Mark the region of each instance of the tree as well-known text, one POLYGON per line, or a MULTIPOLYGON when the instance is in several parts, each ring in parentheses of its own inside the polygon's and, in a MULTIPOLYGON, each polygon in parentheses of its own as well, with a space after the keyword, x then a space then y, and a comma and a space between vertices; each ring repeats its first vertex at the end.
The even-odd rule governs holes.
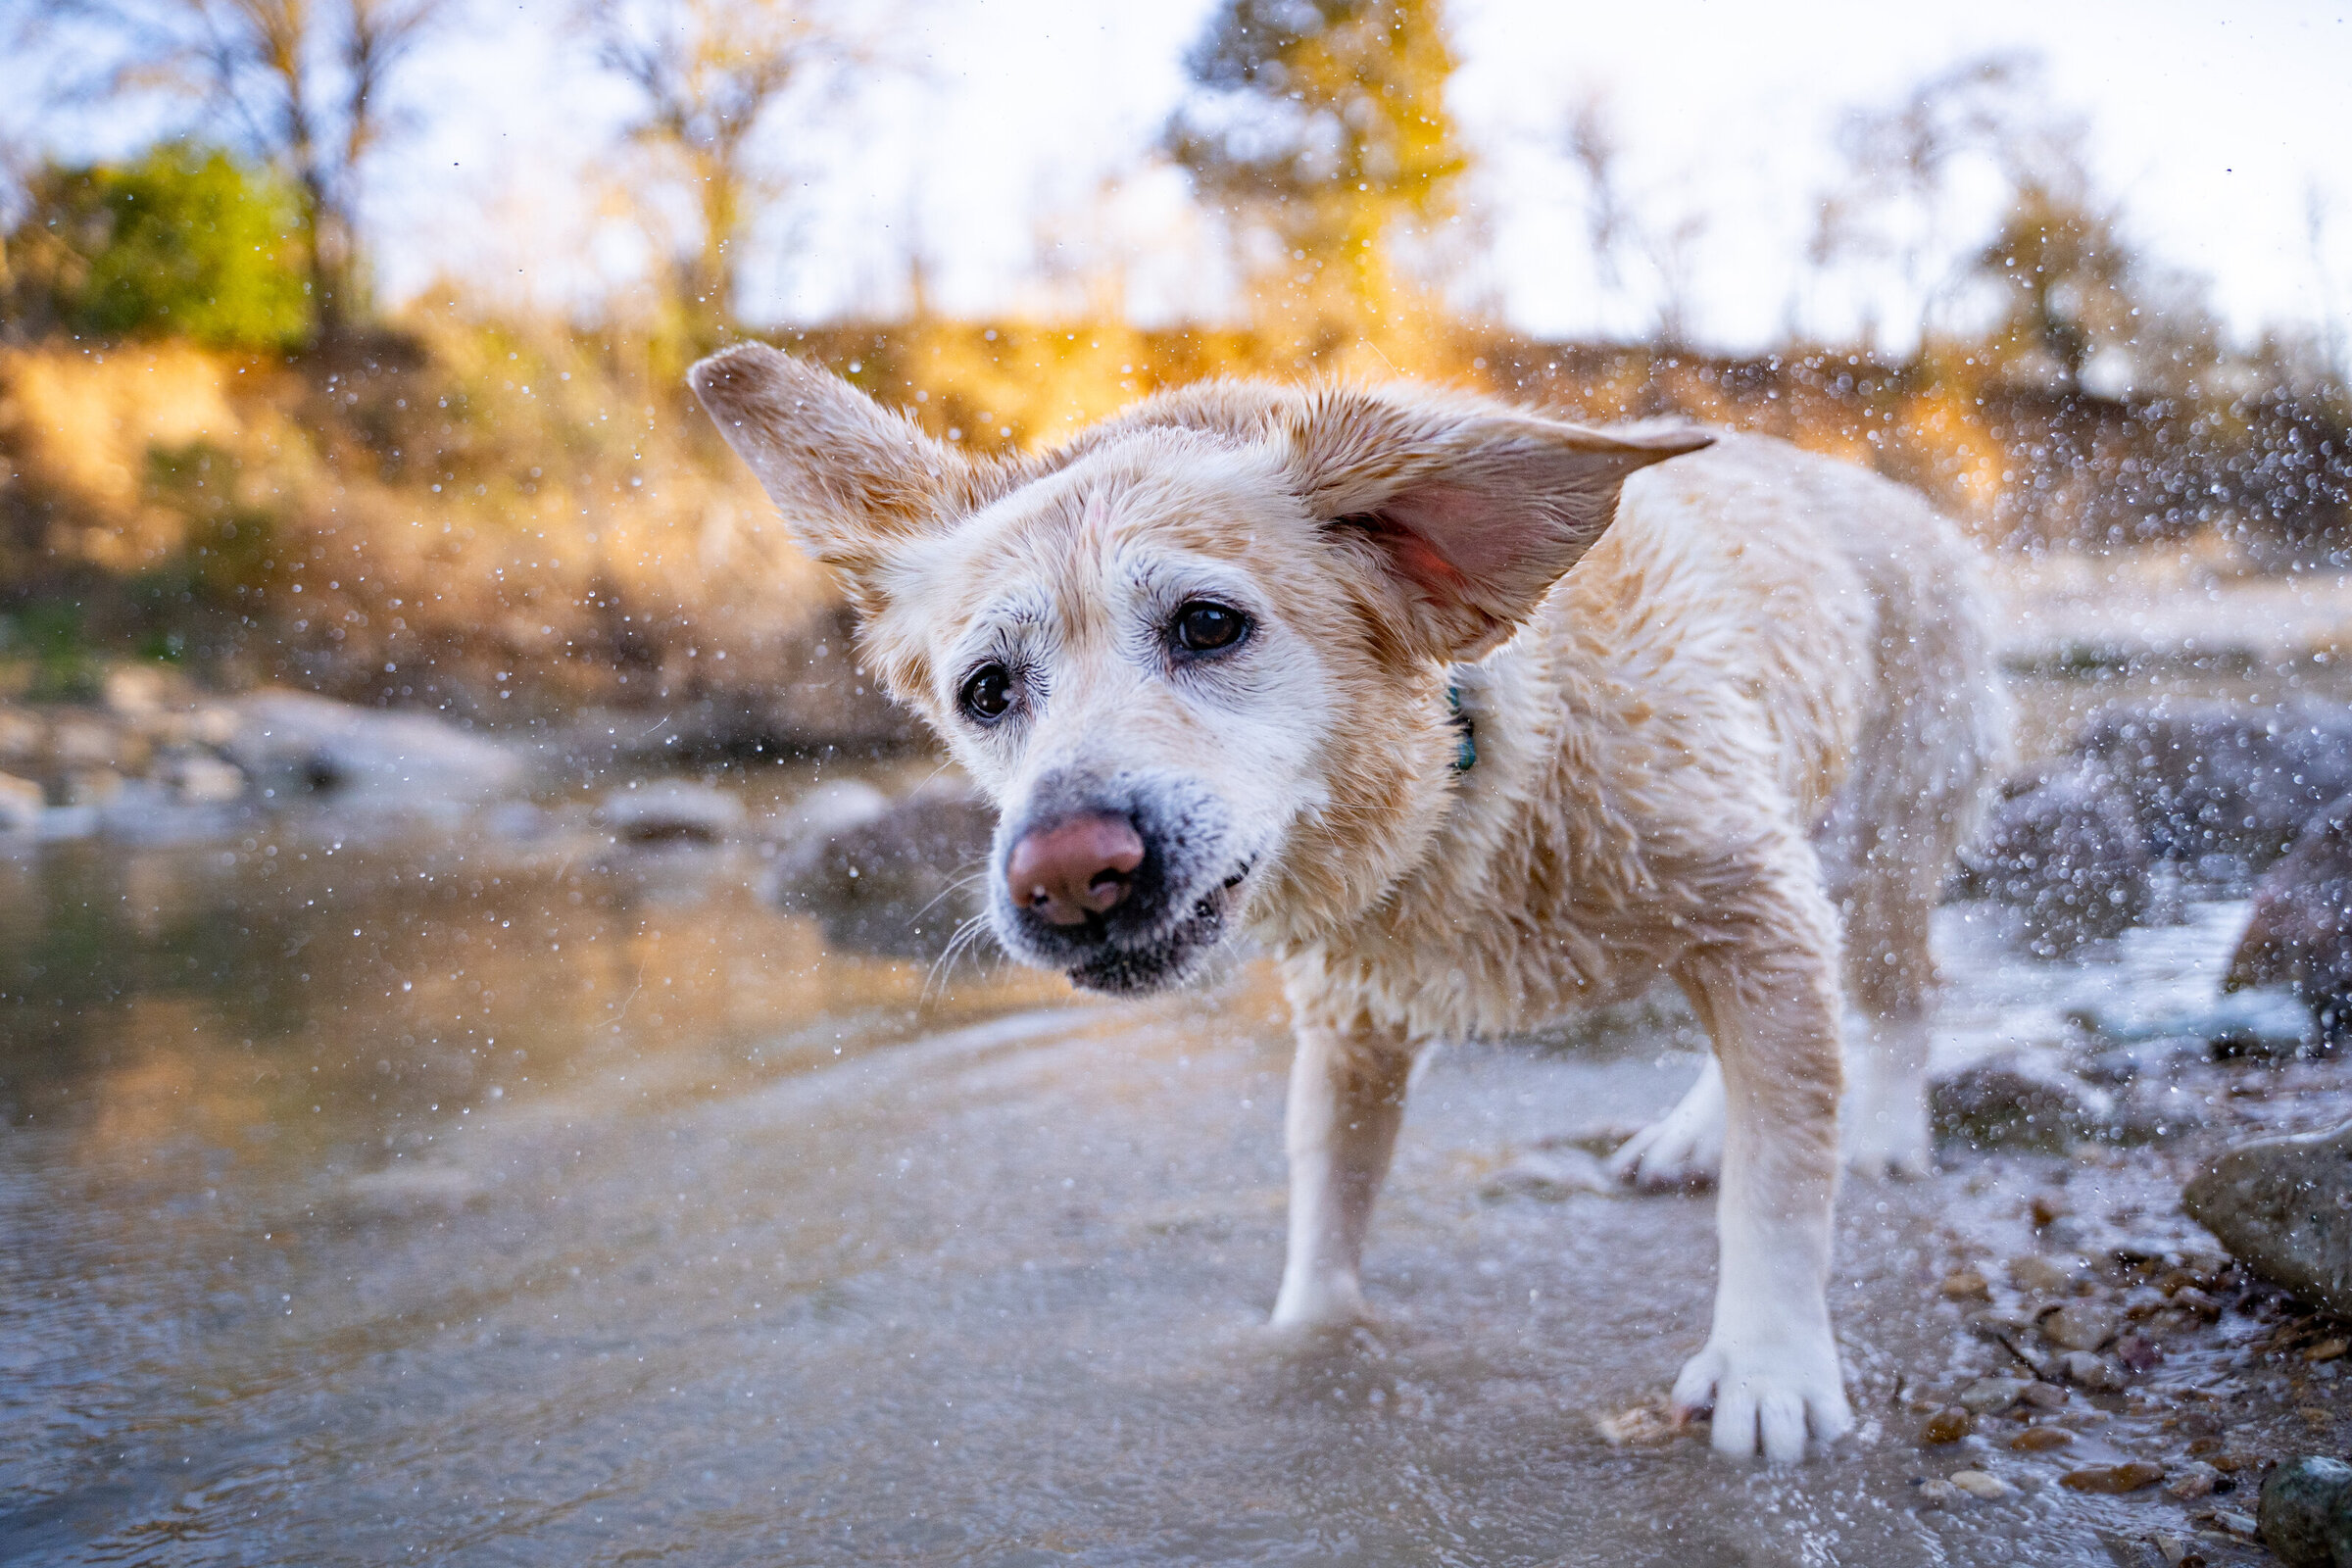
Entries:
POLYGON ((1998 323, 1989 343, 1996 363, 2013 375, 2038 376, 2070 396, 2083 390, 2083 372, 2097 350, 2130 341, 2139 313, 2133 298, 2133 265, 2113 214, 2094 202, 2080 183, 2068 188, 2032 179, 2019 187, 1995 236, 1973 257, 1972 271, 2001 303, 1998 323))
POLYGON ((35 14, 73 64, 59 74, 54 90, 60 97, 112 104, 155 93, 190 103, 195 126, 281 172, 299 194, 299 240, 318 331, 331 338, 362 314, 366 301, 357 216, 365 164, 388 131, 388 84, 448 0, 58 0, 35 14))
POLYGON ((581 19, 599 65, 633 88, 638 101, 626 132, 687 194, 695 220, 667 261, 669 291, 697 347, 709 347, 733 318, 746 232, 762 203, 775 195, 779 182, 761 136, 790 91, 833 76, 832 69, 858 56, 841 26, 823 15, 787 10, 782 0, 583 0, 581 19))
POLYGON ((1398 243, 1446 218, 1467 160, 1456 145, 1443 96, 1453 67, 1439 0, 1224 0, 1186 63, 1199 93, 1169 122, 1166 149, 1234 226, 1264 304, 1273 295, 1318 347, 1351 331, 1384 336, 1412 299, 1396 256, 1398 243))
POLYGON ((1677 349, 1690 343, 1697 248, 1709 225, 1705 213, 1689 208, 1664 224, 1654 221, 1642 209, 1656 203, 1637 201, 1622 176, 1619 141, 1603 96, 1589 92, 1571 108, 1561 130, 1561 147, 1585 187, 1584 220, 1596 278, 1604 294, 1623 294, 1630 286, 1629 270, 1646 271, 1655 291, 1654 340, 1677 349))
POLYGON ((173 334, 216 346, 281 351, 309 340, 314 325, 300 240, 301 198, 281 175, 238 165, 225 154, 173 145, 156 149, 131 166, 46 167, 26 181, 26 214, 5 242, 11 270, 4 283, 8 316, 17 322, 107 336, 173 334))

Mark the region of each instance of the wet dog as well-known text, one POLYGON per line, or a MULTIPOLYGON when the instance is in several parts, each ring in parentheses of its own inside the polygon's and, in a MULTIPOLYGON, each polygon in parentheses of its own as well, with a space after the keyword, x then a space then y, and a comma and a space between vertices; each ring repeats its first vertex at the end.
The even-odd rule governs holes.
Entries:
POLYGON ((1673 1387, 1678 1411, 1712 1406, 1716 1448, 1790 1459, 1852 1425, 1825 1298, 1843 1090, 1846 1161, 1874 1174, 1924 1170, 1928 918, 2003 744, 1984 607, 1959 534, 1917 494, 1856 468, 1755 436, 1569 425, 1478 397, 1429 390, 1212 383, 1152 398, 1045 456, 976 461, 823 371, 758 345, 699 364, 692 384, 807 549, 836 571, 861 615, 861 654, 897 698, 921 713, 1002 809, 992 863, 991 921, 1007 951, 1103 992, 1178 985, 1241 932, 1278 956, 1298 1035, 1286 1122, 1293 1195, 1278 1324, 1343 1323, 1363 1311, 1358 1261, 1417 1053, 1434 1041, 1518 1030, 1672 980, 1711 1034, 1715 1059, 1685 1101, 1616 1153, 1619 1174, 1648 1184, 1719 1177, 1720 1275, 1711 1335, 1673 1387), (1862 1013, 1853 1085, 1841 1085, 1842 991, 1862 1013))

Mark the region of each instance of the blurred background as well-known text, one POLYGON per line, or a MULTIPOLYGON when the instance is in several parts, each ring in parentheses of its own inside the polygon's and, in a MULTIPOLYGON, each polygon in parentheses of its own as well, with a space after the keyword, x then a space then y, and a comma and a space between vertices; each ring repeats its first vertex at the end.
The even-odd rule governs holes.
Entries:
POLYGON ((2352 310, 2352 172, 2336 153, 2352 28, 2322 6, 1978 6, 1889 28, 1868 5, 1820 4, 1791 22, 1696 2, 1638 8, 1250 0, 1110 8, 1034 0, 778 5, 760 0, 9 0, 0 105, 0 681, 38 695, 94 694, 108 660, 138 659, 227 688, 271 681, 508 724, 581 704, 702 706, 704 731, 729 744, 885 733, 894 721, 811 675, 812 650, 841 643, 834 597, 777 537, 765 505, 685 398, 680 373, 697 355, 748 333, 783 340, 975 448, 1042 445, 1153 388, 1215 373, 1411 375, 1485 387, 1591 417, 1683 412, 1847 455, 1927 489, 2003 555, 2233 577, 2335 570, 2352 528, 2346 310, 2352 310))

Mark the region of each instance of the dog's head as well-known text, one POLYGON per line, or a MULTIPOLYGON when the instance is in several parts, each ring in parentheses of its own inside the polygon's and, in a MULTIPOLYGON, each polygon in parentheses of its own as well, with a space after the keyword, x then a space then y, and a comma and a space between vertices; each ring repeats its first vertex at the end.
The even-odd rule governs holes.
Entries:
POLYGON ((894 695, 924 715, 1002 811, 989 874, 992 920, 1006 951, 1100 991, 1143 991, 1182 981, 1235 928, 1299 941, 1353 919, 1406 872, 1441 819, 1457 740, 1446 708, 1446 666, 1479 658, 1508 639, 1607 526, 1626 474, 1707 441, 1688 432, 1625 437, 1544 419, 1481 400, 1413 389, 1291 389, 1223 382, 1154 399, 1051 456, 1005 465, 972 460, 828 373, 760 345, 702 362, 692 383, 736 451, 751 464, 803 545, 839 574, 860 614, 863 655, 894 695))

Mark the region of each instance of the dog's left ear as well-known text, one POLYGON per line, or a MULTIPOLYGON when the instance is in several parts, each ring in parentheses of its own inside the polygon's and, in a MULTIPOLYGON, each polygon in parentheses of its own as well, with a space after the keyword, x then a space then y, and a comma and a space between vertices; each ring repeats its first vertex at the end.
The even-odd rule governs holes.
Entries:
POLYGON ((1475 660, 1507 640, 1611 522, 1623 479, 1642 466, 1708 446, 1713 437, 1689 429, 1613 433, 1515 413, 1349 389, 1327 389, 1310 395, 1287 413, 1288 459, 1298 491, 1312 513, 1349 547, 1374 549, 1401 596, 1404 632, 1414 654, 1446 662, 1475 660))

